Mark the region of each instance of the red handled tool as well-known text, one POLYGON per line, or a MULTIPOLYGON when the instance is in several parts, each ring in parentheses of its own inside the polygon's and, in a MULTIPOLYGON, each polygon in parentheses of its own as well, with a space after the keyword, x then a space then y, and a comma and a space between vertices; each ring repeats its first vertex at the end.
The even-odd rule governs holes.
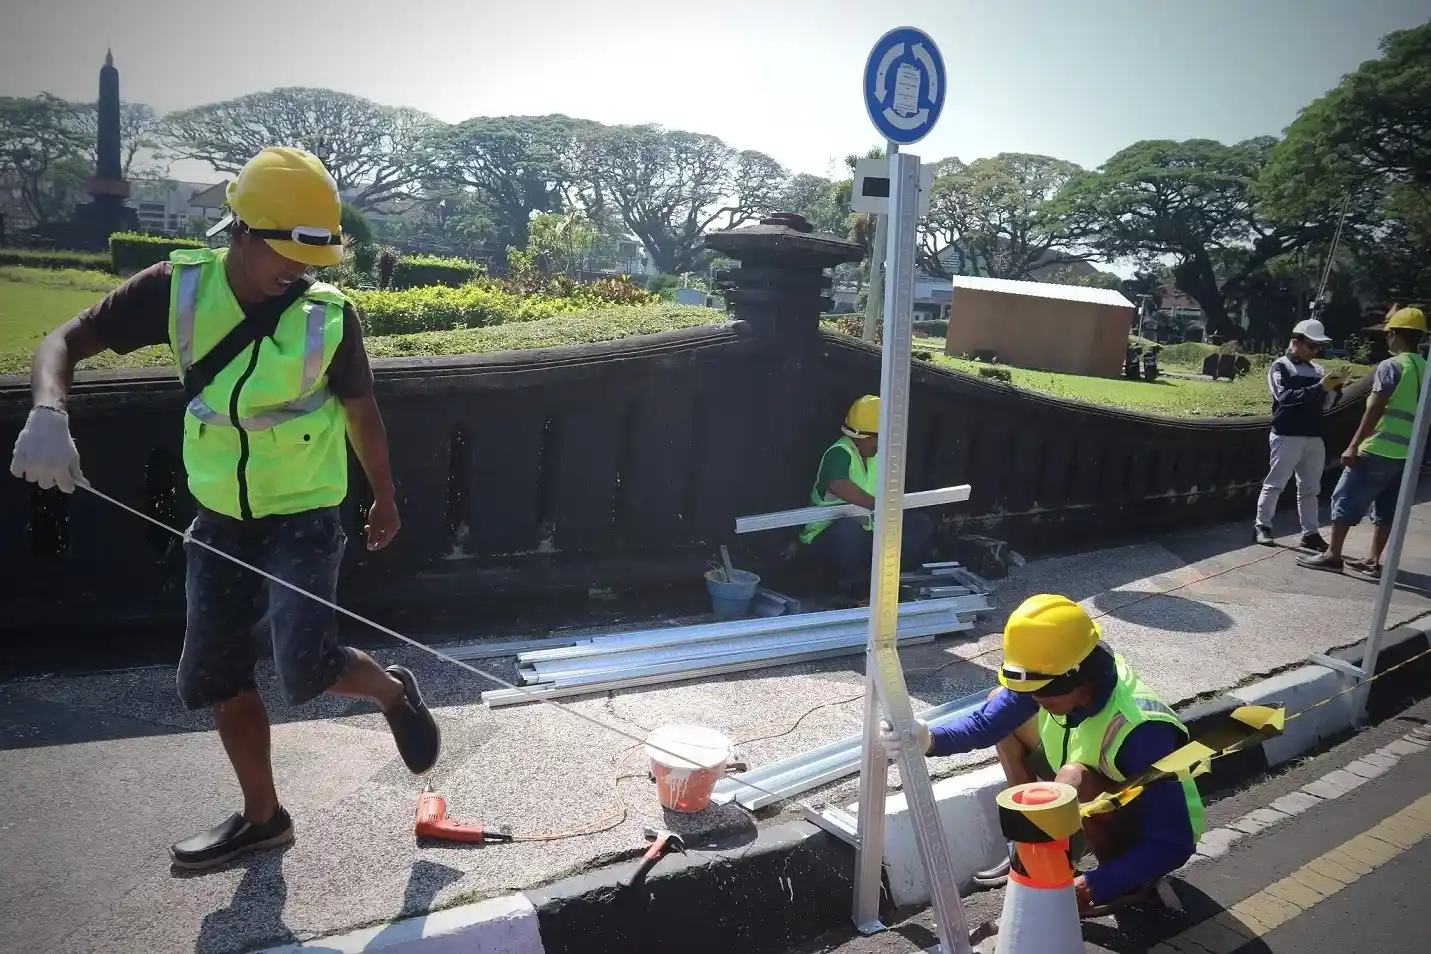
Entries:
POLYGON ((426 785, 417 802, 415 833, 417 837, 453 842, 475 844, 494 842, 513 842, 513 836, 505 833, 488 831, 479 825, 464 824, 447 819, 445 798, 432 790, 430 785, 426 785))

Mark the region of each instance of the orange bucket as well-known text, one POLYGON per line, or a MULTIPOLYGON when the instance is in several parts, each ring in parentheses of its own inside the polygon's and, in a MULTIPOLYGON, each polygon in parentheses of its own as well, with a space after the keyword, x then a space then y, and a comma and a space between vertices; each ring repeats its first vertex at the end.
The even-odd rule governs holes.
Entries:
POLYGON ((662 807, 676 812, 694 813, 708 808, 715 784, 726 774, 733 754, 733 743, 724 735, 712 729, 693 725, 674 724, 657 728, 646 739, 646 750, 662 807))

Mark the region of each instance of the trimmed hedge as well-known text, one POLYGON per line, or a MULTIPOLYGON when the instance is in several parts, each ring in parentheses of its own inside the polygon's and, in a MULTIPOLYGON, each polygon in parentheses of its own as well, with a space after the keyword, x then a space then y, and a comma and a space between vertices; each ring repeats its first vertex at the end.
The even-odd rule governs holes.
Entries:
POLYGON ((75 269, 87 271, 112 271, 111 256, 105 253, 62 250, 52 250, 5 248, 0 250, 0 266, 16 266, 52 269, 75 269))
POLYGON ((589 302, 582 299, 564 299, 533 295, 519 296, 493 286, 478 284, 469 284, 459 288, 435 285, 399 290, 376 291, 350 290, 346 292, 358 310, 366 332, 373 335, 387 335, 468 328, 551 317, 588 306, 589 302))
POLYGON ((428 255, 402 256, 398 262, 393 276, 391 289, 402 290, 431 286, 443 286, 458 288, 479 277, 484 273, 482 266, 475 262, 453 257, 444 257, 428 255))
POLYGON ((206 247, 206 243, 196 240, 129 232, 112 234, 109 238, 110 257, 112 271, 121 275, 133 273, 159 262, 168 260, 169 255, 173 250, 206 247))

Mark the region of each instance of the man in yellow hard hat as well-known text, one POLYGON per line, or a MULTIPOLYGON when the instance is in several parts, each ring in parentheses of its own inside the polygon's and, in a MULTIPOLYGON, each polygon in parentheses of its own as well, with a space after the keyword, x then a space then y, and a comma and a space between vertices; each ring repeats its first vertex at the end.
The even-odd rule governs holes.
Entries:
MULTIPOLYGON (((841 429, 842 436, 824 451, 810 496, 810 506, 829 507, 850 504, 874 511, 878 465, 880 398, 866 394, 852 403, 841 429)), ((809 522, 798 538, 822 562, 833 570, 844 595, 853 596, 868 583, 873 547, 873 515, 809 522)), ((917 567, 926 552, 933 534, 933 520, 917 510, 906 510, 903 515, 902 560, 906 568, 917 567)))
POLYGON ((66 416, 70 382, 77 363, 108 349, 123 354, 148 345, 169 344, 188 403, 182 416, 183 454, 188 486, 199 508, 186 542, 186 633, 177 675, 178 694, 188 709, 210 708, 242 793, 243 808, 219 824, 170 847, 172 863, 181 869, 205 870, 247 853, 292 841, 292 821, 278 800, 270 760, 268 718, 253 676, 258 653, 250 632, 263 620, 268 626, 277 677, 286 701, 298 706, 326 691, 380 705, 402 757, 414 774, 429 770, 439 754, 440 734, 410 671, 398 666, 381 667, 364 652, 338 644, 335 614, 328 606, 269 581, 207 549, 213 547, 332 602, 346 542, 339 509, 347 494, 347 448, 350 441, 374 494, 364 530, 369 550, 386 547, 400 528, 384 426, 374 396, 358 314, 338 288, 306 277, 309 267, 338 264, 343 253, 338 189, 319 159, 299 149, 268 148, 253 157, 227 189, 229 215, 212 231, 229 230, 228 249, 185 249, 131 277, 94 306, 52 331, 37 348, 32 361, 33 410, 14 447, 13 474, 69 494, 84 480, 66 416))
MULTIPOLYGON (((1188 742, 1188 731, 1178 717, 1121 658, 1102 643, 1100 630, 1080 605, 1060 595, 1040 594, 1027 599, 1008 617, 1003 634, 1004 658, 996 688, 981 707, 935 728, 916 720, 915 735, 926 755, 946 756, 994 746, 1009 786, 1050 778, 1075 787, 1082 802, 1115 790, 1188 742)), ((1203 805, 1194 781, 1184 778, 1153 783, 1125 808, 1084 819, 1083 835, 1099 864, 1074 882, 1080 902, 1085 908, 1145 892, 1191 857, 1203 828, 1203 805)), ((1008 862, 974 876, 980 886, 998 886, 1008 877, 1008 862)), ((886 725, 883 740, 891 758, 898 757, 899 741, 886 725)))
POLYGON ((1384 332, 1391 356, 1378 364, 1363 416, 1347 448, 1341 453, 1342 472, 1332 496, 1330 541, 1327 552, 1298 560, 1303 567, 1340 573, 1345 565, 1378 577, 1381 570, 1381 556, 1389 537, 1428 363, 1418 351, 1427 330, 1425 314, 1420 308, 1394 305, 1379 329, 1384 332), (1342 551, 1348 532, 1370 513, 1374 529, 1370 553, 1365 561, 1344 561, 1342 551))

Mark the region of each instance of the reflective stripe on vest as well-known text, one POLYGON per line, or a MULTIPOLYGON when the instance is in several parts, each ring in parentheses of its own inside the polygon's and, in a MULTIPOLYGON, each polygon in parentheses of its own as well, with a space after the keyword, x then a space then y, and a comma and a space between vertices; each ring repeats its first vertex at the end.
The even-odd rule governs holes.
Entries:
MULTIPOLYGON (((823 469, 825 455, 837 450, 847 453, 850 459, 849 479, 861 490, 873 496, 876 482, 878 453, 866 462, 850 438, 841 436, 821 457, 820 468, 823 469)), ((840 506, 847 502, 827 492, 821 493, 818 472, 811 490, 810 506, 840 506)), ((818 520, 807 524, 800 535, 801 542, 808 544, 834 521, 818 520)), ((873 529, 873 514, 864 518, 865 530, 873 529)))
MULTIPOLYGON (((244 418, 240 422, 245 430, 262 430, 317 410, 330 398, 327 387, 312 391, 324 371, 325 341, 324 337, 327 304, 311 300, 305 303, 305 331, 301 391, 303 396, 258 415, 244 418)), ((178 286, 176 305, 175 339, 178 352, 176 356, 182 375, 186 376, 197 360, 193 353, 197 304, 201 266, 176 266, 178 286)), ((211 408, 199 394, 188 404, 187 411, 206 424, 232 426, 233 422, 228 414, 211 408)))
POLYGON ((1359 448, 1360 452, 1391 459, 1404 460, 1407 456, 1420 395, 1420 388, 1425 375, 1426 361, 1418 354, 1404 353, 1396 357, 1403 373, 1389 398, 1388 403, 1371 436, 1364 440, 1359 448))
MULTIPOLYGON (((329 364, 343 342, 346 300, 338 290, 319 281, 282 311, 272 331, 217 371, 198 397, 191 398, 183 416, 183 459, 189 490, 201 507, 241 520, 304 512, 339 505, 348 493, 348 458, 343 412, 326 379, 329 364)), ((246 318, 227 281, 222 251, 200 249, 174 251, 168 318, 169 338, 181 379, 246 318)))
MULTIPOLYGON (((1149 721, 1164 722, 1178 727, 1186 736, 1187 730, 1175 712, 1153 693, 1119 655, 1115 656, 1117 682, 1107 704, 1100 712, 1084 720, 1076 727, 1069 727, 1055 720, 1047 711, 1040 709, 1037 719, 1040 739, 1051 768, 1056 772, 1063 764, 1078 763, 1094 769, 1112 782, 1119 783, 1126 781, 1116 764, 1118 752, 1123 742, 1137 726, 1149 721)), ((1194 780, 1190 777, 1179 778, 1195 837, 1201 837, 1204 819, 1203 805, 1194 780)))

